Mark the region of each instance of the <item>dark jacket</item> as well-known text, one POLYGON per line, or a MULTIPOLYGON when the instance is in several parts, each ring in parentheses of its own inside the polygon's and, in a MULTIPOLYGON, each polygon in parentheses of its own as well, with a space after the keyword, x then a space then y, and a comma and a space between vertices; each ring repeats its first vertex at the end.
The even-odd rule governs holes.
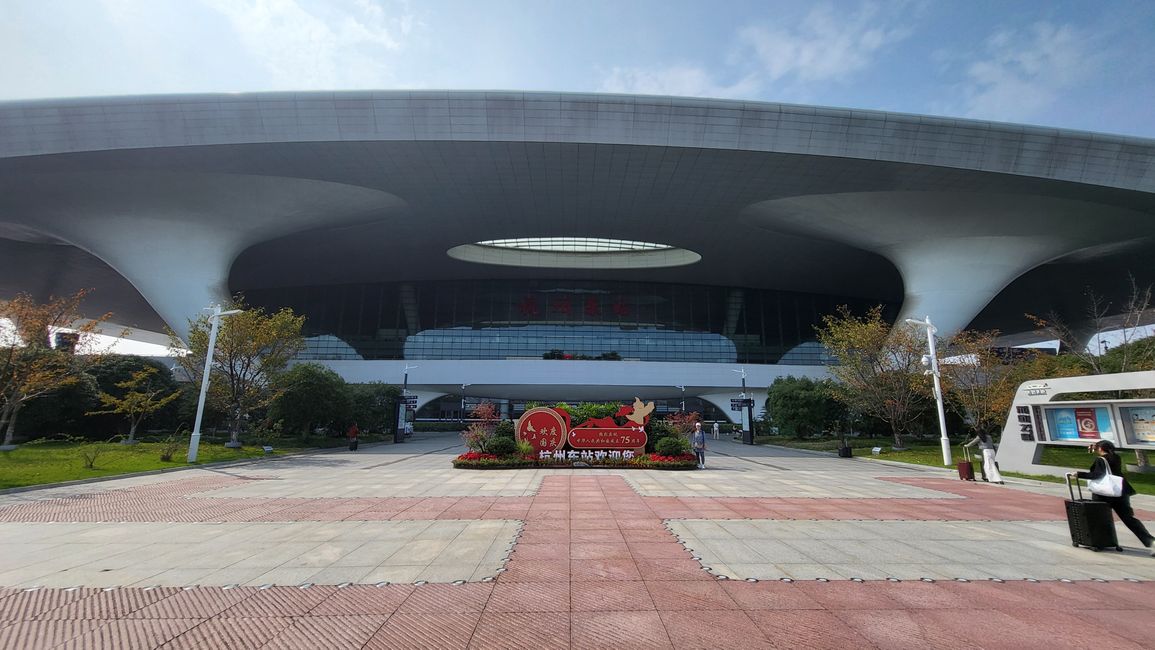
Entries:
POLYGON ((1128 482, 1123 474, 1122 467, 1122 461, 1118 455, 1111 455, 1096 458, 1089 471, 1083 471, 1077 472, 1077 476, 1081 479, 1094 480, 1102 477, 1105 473, 1107 464, 1109 464, 1111 473, 1117 476, 1124 476, 1123 481, 1123 496, 1129 496, 1135 494, 1135 490, 1128 482), (1102 462, 1105 459, 1107 463, 1102 462))

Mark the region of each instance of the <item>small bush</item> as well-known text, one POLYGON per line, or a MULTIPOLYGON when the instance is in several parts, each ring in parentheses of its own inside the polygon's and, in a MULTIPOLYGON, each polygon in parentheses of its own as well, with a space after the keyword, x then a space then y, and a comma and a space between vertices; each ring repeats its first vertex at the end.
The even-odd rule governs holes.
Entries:
POLYGON ((515 432, 514 425, 512 420, 502 420, 497 423, 494 433, 494 437, 500 437, 514 439, 515 437, 515 432))
POLYGON ((161 443, 160 450, 160 460, 163 462, 172 462, 173 456, 183 447, 183 441, 177 434, 173 434, 164 439, 161 443))
POLYGON ((655 453, 659 455, 672 457, 690 453, 690 446, 689 442, 686 438, 679 436, 669 436, 659 439, 655 444, 655 453))
POLYGON ((516 441, 517 449, 518 454, 522 456, 531 456, 535 453, 535 449, 532 444, 526 441, 516 441))
POLYGON ((505 437, 493 437, 486 445, 486 451, 499 457, 515 455, 518 451, 518 444, 513 438, 505 437))

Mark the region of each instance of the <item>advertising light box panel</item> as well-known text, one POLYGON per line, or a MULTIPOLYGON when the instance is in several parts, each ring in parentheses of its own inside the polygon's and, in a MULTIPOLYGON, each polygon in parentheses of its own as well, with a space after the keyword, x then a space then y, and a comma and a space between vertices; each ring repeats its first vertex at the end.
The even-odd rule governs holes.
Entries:
POLYGON ((1151 405, 1120 406, 1119 410, 1127 442, 1134 445, 1151 446, 1155 447, 1155 404, 1151 405))
POLYGON ((1053 441, 1091 442, 1103 439, 1105 433, 1107 438, 1113 438, 1113 426, 1109 408, 1104 406, 1076 406, 1072 407, 1044 407, 1048 432, 1053 441))

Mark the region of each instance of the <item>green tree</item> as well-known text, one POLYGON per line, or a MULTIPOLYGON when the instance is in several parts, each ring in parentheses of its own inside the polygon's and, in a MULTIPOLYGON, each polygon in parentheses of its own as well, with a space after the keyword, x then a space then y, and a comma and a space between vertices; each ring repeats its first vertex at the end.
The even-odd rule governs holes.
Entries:
POLYGON ((1020 356, 1007 357, 994 348, 999 331, 962 331, 952 339, 948 347, 949 361, 940 361, 944 391, 950 405, 974 432, 998 433, 1004 425, 1018 388, 1025 381, 1042 377, 1059 377, 1083 374, 1086 366, 1076 357, 1063 355, 1058 357, 1027 350, 1020 356))
POLYGON ((382 382, 372 382, 363 384, 347 384, 347 391, 350 403, 350 419, 356 421, 362 429, 367 431, 378 430, 384 431, 395 425, 395 412, 396 404, 401 395, 401 389, 396 386, 386 384, 382 382))
POLYGON ((834 423, 845 420, 847 412, 846 407, 834 397, 834 388, 831 380, 815 380, 810 378, 787 376, 776 379, 768 389, 767 409, 772 425, 778 427, 780 432, 801 438, 821 433, 834 423))
MULTIPOLYGON (((260 308, 247 308, 238 297, 226 309, 241 309, 239 313, 222 318, 211 366, 211 378, 208 398, 227 418, 230 435, 228 446, 240 446, 239 437, 245 418, 254 410, 268 406, 282 390, 275 385, 275 378, 283 372, 292 358, 305 347, 301 333, 305 317, 294 314, 288 307, 270 315, 260 308)), ((209 315, 190 320, 187 346, 170 330, 170 343, 174 349, 187 349, 188 353, 176 357, 177 362, 195 385, 200 383, 206 359, 210 329, 209 315)))
POLYGON ((135 434, 139 425, 145 418, 175 401, 181 395, 179 390, 169 390, 149 383, 159 371, 154 367, 148 366, 132 373, 131 378, 115 384, 123 393, 116 395, 103 391, 99 393, 99 398, 104 408, 88 414, 93 415, 107 414, 124 416, 128 420, 129 428, 127 441, 130 445, 135 442, 135 434))
POLYGON ((336 372, 322 365, 314 363, 302 363, 294 365, 276 378, 277 397, 269 405, 268 418, 272 422, 283 421, 285 432, 299 432, 307 435, 319 427, 341 427, 350 416, 351 402, 346 383, 336 372))
MULTIPOLYGON (((149 391, 160 390, 165 394, 191 389, 191 386, 177 381, 170 367, 173 362, 164 363, 158 360, 136 355, 116 354, 109 354, 90 366, 86 372, 94 378, 98 388, 97 393, 102 392, 116 395, 124 391, 116 386, 133 378, 134 372, 151 370, 144 387, 149 391)), ((177 426, 178 403, 182 398, 177 399, 152 413, 147 418, 154 428, 173 428, 177 426)), ((122 427, 123 419, 112 415, 93 415, 88 417, 88 426, 102 433, 107 438, 107 431, 122 427)), ((85 410, 94 412, 100 408, 100 399, 96 396, 95 403, 85 410)))
POLYGON ((832 395, 852 411, 879 418, 889 425, 897 448, 903 448, 902 438, 928 407, 931 400, 931 384, 922 374, 921 358, 925 349, 925 342, 909 327, 894 328, 882 318, 882 306, 873 307, 861 318, 853 315, 847 306, 840 306, 835 314, 825 316, 817 332, 819 341, 838 363, 829 368, 836 381, 832 386, 832 395))
POLYGON ((4 431, 3 447, 12 448, 19 412, 28 403, 79 381, 88 366, 101 358, 91 335, 98 330, 109 315, 90 320, 82 318, 81 304, 88 292, 83 290, 70 296, 52 297, 45 303, 40 303, 27 294, 21 294, 10 300, 0 302, 0 320, 6 319, 12 325, 0 331, 0 430, 4 431), (72 332, 78 341, 74 350, 51 347, 52 335, 62 331, 72 332))

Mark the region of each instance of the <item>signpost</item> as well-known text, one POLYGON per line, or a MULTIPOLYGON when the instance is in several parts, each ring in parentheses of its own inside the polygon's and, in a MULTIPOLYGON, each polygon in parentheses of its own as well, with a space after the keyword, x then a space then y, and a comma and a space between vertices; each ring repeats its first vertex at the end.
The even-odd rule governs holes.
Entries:
POLYGON ((731 404, 731 411, 739 412, 749 407, 753 407, 755 401, 751 398, 735 398, 730 400, 731 404))

